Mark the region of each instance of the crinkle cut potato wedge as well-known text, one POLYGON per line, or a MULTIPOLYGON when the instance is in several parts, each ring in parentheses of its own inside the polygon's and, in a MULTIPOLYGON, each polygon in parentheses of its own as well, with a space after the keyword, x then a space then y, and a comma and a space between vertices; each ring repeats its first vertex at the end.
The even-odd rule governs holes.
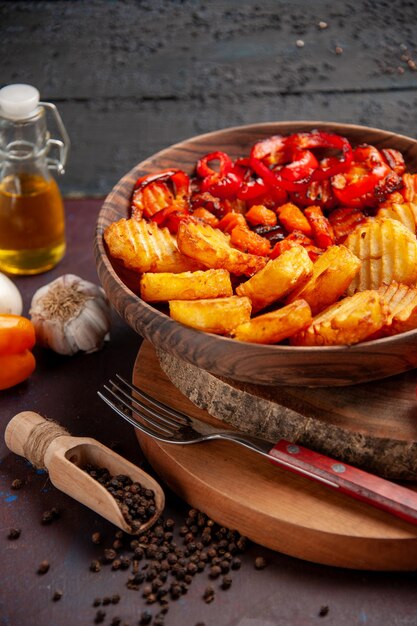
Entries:
POLYGON ((416 234, 417 212, 417 204, 410 202, 405 202, 400 193, 395 194, 391 194, 395 197, 382 204, 376 215, 379 218, 388 218, 397 220, 401 223, 413 233, 416 234))
POLYGON ((190 221, 181 223, 178 230, 177 239, 179 250, 185 255, 206 266, 214 269, 223 268, 236 275, 245 275, 250 276, 254 274, 264 267, 267 261, 264 257, 246 253, 234 248, 230 244, 230 237, 220 230, 203 223, 195 223, 190 221))
POLYGON ((276 258, 269 261, 266 266, 245 282, 240 284, 236 289, 237 295, 250 297, 252 304, 252 311, 256 312, 281 299, 286 296, 289 292, 305 282, 312 274, 313 270, 313 264, 305 248, 298 245, 286 251, 276 258))
POLYGON ((169 302, 170 315, 173 319, 186 325, 202 331, 225 335, 229 334, 237 326, 249 320, 251 313, 251 306, 250 299, 246 297, 232 296, 226 298, 191 300, 186 301, 182 300, 174 300, 169 302))
POLYGON ((382 296, 376 290, 366 290, 345 298, 337 303, 329 307, 314 318, 310 326, 303 331, 294 335, 290 340, 291 345, 298 346, 316 346, 351 345, 366 340, 382 328, 388 319, 388 308, 382 296))
POLYGON ((407 172, 403 174, 404 189, 403 187, 402 193, 406 201, 409 202, 417 203, 417 174, 411 174, 407 172))
POLYGON ((140 280, 140 294, 143 300, 147 302, 160 302, 172 300, 188 300, 223 297, 228 297, 233 295, 233 291, 229 271, 222 269, 210 269, 205 271, 202 270, 193 272, 173 273, 147 273, 143 274, 140 280))
POLYGON ((202 266, 181 253, 178 249, 175 237, 171 234, 167 228, 161 228, 155 223, 144 220, 123 218, 109 225, 104 232, 104 238, 112 256, 122 261, 126 268, 132 269, 141 273, 148 272, 171 272, 175 273, 198 269, 202 266))
POLYGON ((349 250, 343 245, 338 246, 331 246, 314 262, 312 276, 305 285, 291 292, 286 301, 288 303, 292 302, 297 299, 303 299, 307 301, 311 308, 313 315, 315 315, 338 300, 345 292, 354 277, 360 268, 360 260, 349 250))
POLYGON ((405 226, 397 220, 386 218, 369 218, 366 222, 356 228, 347 238, 344 245, 362 261, 359 271, 350 284, 347 292, 349 296, 358 291, 363 291, 369 289, 377 289, 383 284, 388 284, 394 281, 406 284, 414 284, 417 280, 417 243, 416 236, 405 226))
POLYGON ((311 309, 305 300, 297 300, 292 303, 285 306, 278 310, 266 313, 253 318, 249 321, 238 326, 232 332, 232 337, 238 340, 254 343, 267 344, 275 344, 286 339, 308 327, 312 322, 311 309))
POLYGON ((398 283, 394 281, 388 285, 383 285, 378 289, 378 293, 383 297, 388 307, 389 313, 389 318, 386 325, 381 330, 381 336, 393 335, 412 330, 417 329, 417 289, 416 287, 398 283))

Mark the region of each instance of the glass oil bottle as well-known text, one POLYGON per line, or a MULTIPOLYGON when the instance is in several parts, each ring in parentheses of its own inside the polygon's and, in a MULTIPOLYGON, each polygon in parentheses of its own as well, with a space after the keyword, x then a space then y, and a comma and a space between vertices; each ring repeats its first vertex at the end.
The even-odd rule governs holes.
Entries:
POLYGON ((30 85, 15 84, 0 89, 0 271, 12 274, 37 274, 54 267, 65 254, 65 222, 63 201, 57 184, 51 173, 51 169, 63 174, 69 145, 69 139, 56 107, 49 103, 39 102, 39 91, 30 85), (62 139, 52 139, 47 128, 47 110, 53 115, 62 139), (58 149, 58 159, 50 156, 51 149, 58 149))

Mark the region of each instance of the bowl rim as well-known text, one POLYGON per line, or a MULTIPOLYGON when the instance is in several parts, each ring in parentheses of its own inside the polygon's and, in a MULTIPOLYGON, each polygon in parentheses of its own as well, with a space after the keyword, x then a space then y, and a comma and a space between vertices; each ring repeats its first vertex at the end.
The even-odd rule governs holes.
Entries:
MULTIPOLYGON (((181 324, 143 300, 128 287, 117 274, 109 259, 103 238, 103 232, 112 219, 104 220, 103 212, 113 211, 115 220, 125 216, 118 215, 111 204, 124 188, 123 198, 125 197, 127 185, 134 183, 133 179, 142 173, 149 173, 153 162, 175 149, 180 149, 185 145, 196 144, 212 137, 239 131, 264 131, 268 128, 274 127, 282 132, 290 132, 298 127, 334 129, 332 131, 340 134, 351 131, 384 134, 384 141, 392 137, 417 144, 417 140, 408 136, 375 127, 316 120, 293 120, 278 122, 274 121, 232 126, 193 136, 175 143, 151 155, 138 163, 119 179, 105 199, 99 212, 95 228, 94 249, 96 264, 103 263, 112 287, 124 295, 127 304, 139 305, 163 322, 168 329, 176 330, 180 327, 190 341, 204 333, 208 341, 223 342, 233 350, 238 346, 241 351, 243 345, 249 346, 252 351, 256 348, 260 352, 271 357, 288 353, 299 355, 300 361, 305 356, 321 357, 321 355, 363 353, 373 352, 373 348, 384 346, 388 351, 391 346, 408 343, 407 339, 417 337, 417 330, 411 330, 394 336, 371 340, 351 345, 323 346, 295 346, 276 344, 258 344, 247 342, 238 342, 231 338, 202 331, 181 324)), ((134 323, 133 328, 141 335, 147 338, 146 333, 141 332, 134 323)), ((167 345, 166 350, 178 354, 167 345)), ((124 318, 122 311, 117 312, 124 318)))

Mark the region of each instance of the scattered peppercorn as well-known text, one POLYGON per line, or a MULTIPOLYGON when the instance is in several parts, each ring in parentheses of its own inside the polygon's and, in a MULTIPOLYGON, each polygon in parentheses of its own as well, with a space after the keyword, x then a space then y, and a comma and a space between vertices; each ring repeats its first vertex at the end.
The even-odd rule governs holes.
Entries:
POLYGON ((325 617, 329 612, 329 607, 326 605, 325 605, 321 607, 319 613, 318 612, 319 617, 325 617))
POLYGON ((264 569, 267 565, 265 558, 261 557, 256 557, 254 564, 255 568, 259 570, 262 569, 264 569))
POLYGON ((99 561, 97 560, 93 560, 90 564, 90 571, 95 572, 99 572, 101 569, 101 565, 99 561))
POLYGON ((106 615, 105 611, 99 610, 96 613, 94 620, 95 625, 96 624, 103 623, 106 615))
POLYGON ((8 534, 7 537, 10 540, 16 540, 20 537, 21 533, 21 529, 15 528, 11 528, 13 529, 10 529, 8 534))
POLYGON ((224 575, 222 579, 221 587, 223 590, 227 590, 231 587, 232 583, 232 579, 230 575, 224 575))
POLYGON ((152 613, 149 613, 151 612, 145 610, 145 611, 142 612, 139 622, 140 626, 146 626, 150 624, 152 620, 152 613))
POLYGON ((213 587, 211 586, 207 586, 203 594, 203 598, 204 600, 207 604, 211 603, 214 599, 215 595, 215 591, 213 587))
POLYGON ((60 517, 60 511, 55 507, 54 507, 42 513, 41 522, 43 525, 48 525, 60 517))
POLYGON ((93 543, 98 545, 102 543, 103 539, 103 538, 100 532, 94 532, 91 537, 91 539, 93 543))
POLYGON ((63 591, 61 590, 56 590, 53 595, 52 598, 53 601, 55 602, 59 601, 62 597, 63 595, 63 591))
POLYGON ((50 567, 50 565, 48 561, 47 560, 43 560, 39 565, 37 572, 39 575, 43 575, 47 573, 49 571, 50 567))

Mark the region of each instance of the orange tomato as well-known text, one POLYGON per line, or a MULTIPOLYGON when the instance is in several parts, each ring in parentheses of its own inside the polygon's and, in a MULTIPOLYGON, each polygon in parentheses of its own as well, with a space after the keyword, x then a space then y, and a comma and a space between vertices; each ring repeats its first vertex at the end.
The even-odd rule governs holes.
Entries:
POLYGON ((25 350, 15 354, 0 355, 0 390, 3 390, 18 384, 23 381, 31 375, 35 368, 36 363, 33 355, 29 350, 25 350))

